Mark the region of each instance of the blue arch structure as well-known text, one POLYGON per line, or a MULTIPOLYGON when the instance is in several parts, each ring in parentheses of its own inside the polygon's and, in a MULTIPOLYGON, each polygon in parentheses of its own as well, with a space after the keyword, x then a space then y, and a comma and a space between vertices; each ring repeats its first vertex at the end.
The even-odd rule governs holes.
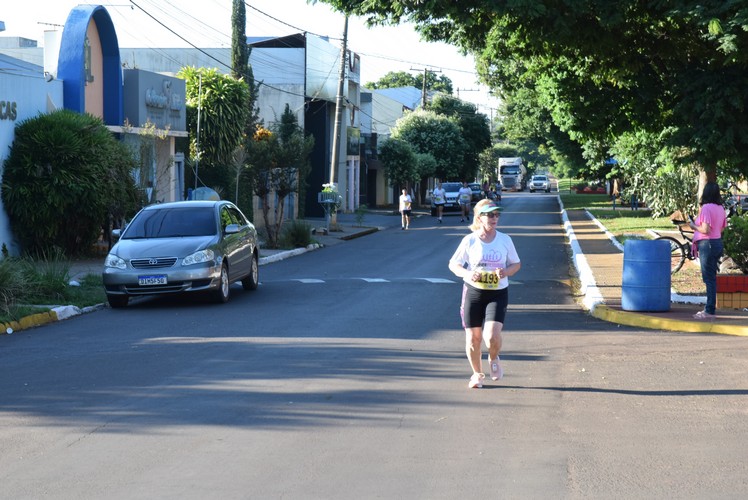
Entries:
POLYGON ((85 113, 85 92, 84 45, 89 22, 93 19, 97 27, 102 48, 103 62, 103 101, 104 123, 108 125, 123 125, 123 96, 122 77, 119 46, 113 23, 106 9, 99 5, 79 5, 72 9, 66 21, 61 42, 58 63, 58 78, 63 80, 64 108, 81 113, 85 113))

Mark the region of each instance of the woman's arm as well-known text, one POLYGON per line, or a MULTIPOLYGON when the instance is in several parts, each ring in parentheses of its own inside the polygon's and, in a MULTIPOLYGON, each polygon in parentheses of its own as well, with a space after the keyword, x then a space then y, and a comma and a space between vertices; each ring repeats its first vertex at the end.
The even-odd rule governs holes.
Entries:
POLYGON ((702 222, 701 224, 697 225, 693 222, 689 222, 689 227, 695 231, 697 231, 704 234, 708 234, 710 231, 710 225, 706 222, 702 222))
POLYGON ((510 264, 506 269, 504 269, 501 276, 503 277, 504 276, 508 277, 512 276, 518 272, 520 270, 521 266, 521 262, 517 262, 517 263, 510 264))
POLYGON ((459 263, 450 261, 449 265, 449 269, 457 276, 464 279, 465 277, 470 276, 472 272, 461 265, 459 263))

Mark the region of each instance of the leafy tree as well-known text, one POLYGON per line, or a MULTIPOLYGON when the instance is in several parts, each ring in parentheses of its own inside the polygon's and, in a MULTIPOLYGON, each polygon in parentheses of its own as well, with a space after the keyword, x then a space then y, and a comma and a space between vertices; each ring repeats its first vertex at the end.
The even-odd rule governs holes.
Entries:
POLYGON ((462 169, 464 154, 467 146, 462 136, 461 130, 455 118, 438 115, 432 111, 416 110, 415 112, 409 113, 398 120, 392 132, 392 138, 407 142, 416 153, 429 153, 436 161, 435 177, 446 180, 466 178, 462 169))
POLYGON ((484 114, 477 112, 477 108, 474 104, 463 101, 455 97, 443 94, 437 94, 430 104, 429 109, 440 115, 454 118, 459 126, 465 146, 463 157, 463 163, 460 169, 460 179, 474 179, 477 173, 479 162, 479 154, 491 145, 491 134, 488 117, 484 114))
POLYGON ((190 142, 191 156, 198 161, 198 174, 203 185, 210 184, 217 187, 219 192, 232 193, 236 175, 232 172, 235 150, 242 142, 248 115, 250 111, 247 105, 249 98, 249 87, 245 82, 223 74, 216 69, 185 67, 177 75, 186 80, 187 108, 187 125, 190 132, 190 142), (200 132, 198 152, 197 124, 198 108, 200 112, 200 132))
POLYGON ((310 136, 305 137, 295 115, 287 103, 280 121, 268 129, 258 127, 250 147, 248 158, 255 193, 261 200, 264 224, 268 235, 268 247, 277 248, 281 235, 284 218, 285 199, 292 193, 299 193, 302 180, 306 178, 310 169, 308 158, 314 146, 314 139, 310 136), (270 216, 270 207, 274 207, 273 219, 270 216))
MULTIPOLYGON (((383 76, 376 82, 370 82, 365 85, 366 88, 373 89, 393 88, 410 86, 423 89, 423 73, 415 75, 404 71, 398 71, 396 72, 389 72, 383 76)), ((427 92, 435 91, 450 94, 454 93, 451 79, 443 75, 437 77, 435 72, 426 70, 425 75, 426 79, 425 86, 427 92)))
POLYGON ((697 163, 714 180, 718 170, 729 167, 748 174, 748 91, 748 33, 745 29, 748 7, 744 2, 682 0, 675 2, 656 2, 592 0, 572 5, 548 0, 521 0, 510 2, 488 2, 484 0, 412 2, 391 2, 387 0, 323 0, 350 14, 368 16, 372 22, 386 23, 407 20, 415 23, 426 39, 447 41, 475 55, 484 81, 503 94, 525 86, 535 89, 543 106, 549 111, 555 125, 582 145, 590 141, 609 146, 622 134, 643 132, 653 134, 669 131, 664 138, 668 146, 682 152, 671 159, 683 164, 697 163))
POLYGON ((418 172, 417 165, 418 159, 411 146, 405 141, 393 137, 386 140, 380 147, 379 158, 385 168, 385 173, 390 185, 394 187, 401 187, 405 188, 408 184, 417 178, 418 172))
MULTIPOLYGON (((696 214, 698 210, 697 198, 698 188, 698 165, 676 161, 679 152, 667 146, 665 137, 640 132, 633 134, 625 134, 619 137, 612 150, 617 160, 622 163, 626 174, 627 183, 621 193, 624 198, 630 198, 634 192, 640 200, 645 200, 655 216, 669 215, 677 210, 684 214, 696 214)), ((681 150, 680 154, 687 154, 686 150, 681 150)))
POLYGON ((49 255, 59 248, 68 256, 86 254, 98 239, 102 228, 108 225, 108 219, 133 214, 141 206, 142 197, 133 180, 132 173, 137 166, 127 146, 116 140, 100 119, 88 114, 81 115, 65 109, 25 120, 16 127, 15 139, 5 163, 2 187, 2 198, 14 232, 24 251, 34 254, 41 253, 49 255))

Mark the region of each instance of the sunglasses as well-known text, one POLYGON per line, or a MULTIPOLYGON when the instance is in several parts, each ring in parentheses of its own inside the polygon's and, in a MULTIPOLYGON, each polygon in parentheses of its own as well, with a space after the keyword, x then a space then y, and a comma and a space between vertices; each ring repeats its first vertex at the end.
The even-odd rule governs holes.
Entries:
POLYGON ((491 212, 480 214, 483 216, 485 216, 489 218, 497 218, 499 217, 499 213, 494 211, 495 212, 491 212))

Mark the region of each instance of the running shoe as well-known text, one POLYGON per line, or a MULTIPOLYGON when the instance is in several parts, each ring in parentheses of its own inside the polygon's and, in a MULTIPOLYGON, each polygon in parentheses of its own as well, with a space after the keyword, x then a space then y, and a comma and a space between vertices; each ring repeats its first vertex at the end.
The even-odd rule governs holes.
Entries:
POLYGON ((707 313, 705 313, 707 312, 702 310, 693 315, 693 318, 699 320, 710 320, 716 318, 716 315, 707 313))
POLYGON ((471 378, 468 385, 469 388, 482 388, 482 382, 485 376, 483 373, 474 373, 471 377, 471 378))
POLYGON ((501 366, 500 360, 498 354, 496 360, 490 360, 490 353, 488 358, 490 371, 491 379, 495 381, 503 378, 503 370, 501 366))

